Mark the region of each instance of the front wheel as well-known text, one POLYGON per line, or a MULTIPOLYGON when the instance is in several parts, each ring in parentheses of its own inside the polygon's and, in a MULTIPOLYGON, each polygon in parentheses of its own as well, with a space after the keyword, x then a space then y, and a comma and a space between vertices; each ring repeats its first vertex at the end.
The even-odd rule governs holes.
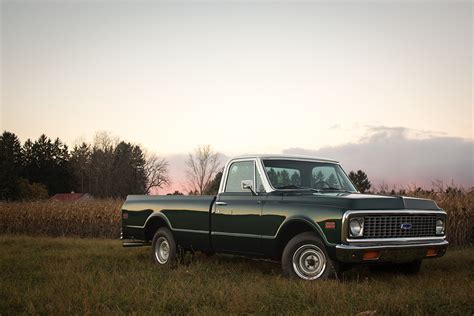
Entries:
POLYGON ((326 279, 335 274, 334 267, 331 260, 327 255, 324 244, 316 234, 311 232, 305 232, 296 236, 290 240, 284 249, 282 256, 282 268, 284 276, 293 277, 297 277, 304 280, 326 279))
POLYGON ((158 229, 154 236, 152 244, 152 255, 154 262, 159 265, 172 267, 176 264, 177 260, 177 249, 175 241, 173 236, 171 232, 168 228, 163 227, 158 229))

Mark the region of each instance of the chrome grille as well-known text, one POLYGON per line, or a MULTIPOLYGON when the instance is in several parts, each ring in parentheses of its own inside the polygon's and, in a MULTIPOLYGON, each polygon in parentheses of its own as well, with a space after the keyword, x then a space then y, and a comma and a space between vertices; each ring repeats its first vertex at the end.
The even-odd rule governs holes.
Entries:
POLYGON ((436 230, 436 223, 437 215, 370 215, 368 216, 364 216, 364 229, 363 238, 393 238, 416 237, 428 237, 435 236, 436 230), (402 230, 402 224, 406 228, 402 230), (411 225, 410 229, 405 229, 410 226, 411 225))

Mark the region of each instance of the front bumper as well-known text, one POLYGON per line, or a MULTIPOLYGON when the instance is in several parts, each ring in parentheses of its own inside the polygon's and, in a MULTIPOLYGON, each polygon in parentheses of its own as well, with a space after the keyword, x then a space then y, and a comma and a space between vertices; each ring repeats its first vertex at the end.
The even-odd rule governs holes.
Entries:
POLYGON ((384 245, 379 244, 367 245, 340 244, 336 246, 336 257, 338 261, 346 263, 365 263, 388 262, 398 263, 409 262, 421 259, 440 257, 444 255, 449 243, 445 240, 439 241, 416 243, 390 244, 384 245), (369 259, 363 257, 370 252, 378 252, 378 257, 369 259))

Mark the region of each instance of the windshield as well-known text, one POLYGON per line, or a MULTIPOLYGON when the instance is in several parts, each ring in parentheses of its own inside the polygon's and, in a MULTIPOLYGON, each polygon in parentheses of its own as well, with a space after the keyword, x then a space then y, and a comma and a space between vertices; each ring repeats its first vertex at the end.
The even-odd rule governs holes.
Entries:
POLYGON ((285 160, 263 159, 264 167, 271 185, 276 189, 287 189, 306 190, 311 189, 324 191, 325 190, 348 191, 353 192, 357 191, 348 178, 342 169, 338 164, 321 162, 289 160, 285 160))

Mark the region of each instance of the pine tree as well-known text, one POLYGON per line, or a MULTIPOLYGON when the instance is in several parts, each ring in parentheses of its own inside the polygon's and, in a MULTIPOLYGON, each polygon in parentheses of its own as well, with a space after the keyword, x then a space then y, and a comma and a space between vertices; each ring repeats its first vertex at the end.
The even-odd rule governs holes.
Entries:
POLYGON ((316 174, 313 171, 312 176, 312 187, 315 188, 321 188, 326 183, 326 179, 324 175, 320 169, 316 174))
POLYGON ((5 131, 0 137, 0 200, 11 200, 16 198, 18 193, 18 182, 20 179, 20 174, 22 171, 22 153, 20 141, 15 134, 5 131))
POLYGON ((69 163, 69 154, 67 146, 57 138, 54 142, 43 133, 32 145, 30 142, 25 143, 24 151, 26 156, 30 156, 25 167, 28 179, 32 182, 45 184, 50 195, 63 192, 68 192, 73 188, 72 186, 73 178, 70 172, 69 163))
POLYGON ((70 158, 70 165, 72 173, 74 176, 74 187, 75 191, 80 192, 86 192, 91 193, 90 171, 91 163, 91 149, 89 145, 83 142, 80 146, 76 145, 71 153, 70 158))
POLYGON ((300 174, 296 171, 294 172, 293 172, 290 178, 290 183, 294 185, 299 185, 297 186, 301 185, 301 181, 300 174))
POLYGON ((129 194, 145 194, 145 183, 146 179, 144 171, 144 167, 145 161, 141 149, 138 147, 122 141, 117 146, 114 151, 113 158, 112 186, 110 188, 110 195, 116 197, 125 197, 129 194))
POLYGON ((364 193, 369 191, 372 185, 368 178, 367 174, 363 171, 361 170, 356 171, 358 172, 351 171, 348 176, 352 182, 361 193, 364 193))
POLYGON ((331 173, 327 180, 327 184, 329 188, 334 188, 339 189, 340 187, 339 183, 334 174, 335 173, 331 173))
POLYGON ((290 179, 289 172, 285 169, 283 169, 280 174, 281 179, 280 182, 282 186, 285 186, 290 184, 290 179))

